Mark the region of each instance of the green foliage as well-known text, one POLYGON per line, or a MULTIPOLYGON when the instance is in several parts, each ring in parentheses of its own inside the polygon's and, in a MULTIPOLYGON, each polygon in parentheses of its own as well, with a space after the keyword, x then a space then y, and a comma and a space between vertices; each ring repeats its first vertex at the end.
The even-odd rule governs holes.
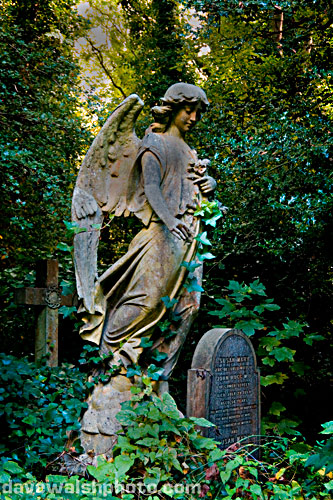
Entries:
MULTIPOLYGON (((250 285, 246 285, 230 279, 224 298, 217 298, 216 302, 223 308, 208 312, 209 315, 218 317, 224 323, 213 326, 223 328, 228 327, 239 328, 247 335, 254 338, 258 360, 261 370, 261 385, 264 392, 266 387, 274 385, 284 385, 291 377, 299 381, 309 367, 295 358, 297 351, 293 347, 295 339, 303 340, 305 345, 312 346, 313 342, 323 340, 322 336, 304 332, 308 325, 292 320, 283 323, 282 328, 275 327, 267 316, 267 313, 278 311, 280 307, 267 297, 265 286, 258 280, 253 281, 250 285)), ((296 429, 300 420, 281 415, 287 408, 280 403, 273 401, 264 418, 264 429, 282 434, 298 434, 296 429)))
POLYGON ((131 400, 122 404, 122 408, 116 418, 123 427, 119 434, 118 442, 113 451, 113 461, 109 462, 101 457, 97 467, 89 466, 88 470, 91 475, 99 481, 111 482, 115 481, 126 482, 129 478, 131 482, 143 481, 144 485, 155 484, 158 489, 162 487, 164 483, 182 481, 189 471, 197 470, 200 465, 205 463, 209 450, 217 448, 213 440, 202 437, 196 429, 196 425, 207 427, 214 425, 203 419, 192 418, 188 419, 181 417, 174 400, 168 393, 164 393, 159 399, 153 392, 151 377, 141 377, 142 387, 141 391, 135 390, 131 400))
MULTIPOLYGON (((1 453, 5 460, 15 460, 24 468, 25 472, 40 472, 45 467, 52 457, 58 454, 63 450, 66 439, 66 431, 79 429, 79 418, 82 411, 87 406, 83 399, 87 391, 87 386, 81 372, 72 365, 63 365, 57 368, 51 368, 43 364, 37 365, 26 360, 0 354, 1 371, 0 412, 2 423, 1 433, 2 437, 1 453)), ((10 472, 15 472, 9 469, 7 464, 5 469, 10 472)))
MULTIPOLYGON (((333 469, 333 436, 330 436, 327 441, 323 441, 317 444, 315 448, 316 453, 308 458, 306 462, 306 466, 314 466, 316 470, 324 469, 326 474, 332 473, 333 469)), ((333 435, 333 420, 322 425, 325 429, 320 433, 333 435)))
MULTIPOLYGON (((311 345, 311 336, 287 339, 288 348, 295 351, 299 363, 312 367, 311 377, 304 371, 284 381, 285 406, 292 406, 299 419, 305 419, 308 433, 312 432, 314 420, 319 426, 318 412, 330 419, 325 402, 327 372, 331 374, 330 352, 332 341, 332 254, 330 250, 333 221, 331 186, 332 182, 332 78, 330 60, 332 37, 332 5, 322 1, 244 2, 221 0, 207 2, 192 0, 185 4, 195 9, 193 16, 197 18, 190 28, 193 39, 190 56, 196 64, 198 80, 206 91, 212 105, 194 132, 194 143, 199 155, 212 158, 211 173, 218 181, 217 196, 229 209, 212 239, 216 261, 211 264, 206 260, 205 289, 210 296, 223 299, 221 292, 229 281, 250 283, 258 279, 267 285, 269 294, 280 305, 282 318, 298 318, 301 324, 308 323, 310 332, 317 332, 324 337, 323 342, 313 342, 312 349, 307 349, 304 343, 311 345), (277 29, 273 24, 283 14, 282 38, 277 42, 277 29), (312 412, 308 410, 308 399, 317 401, 312 412), (299 391, 307 392, 307 400, 299 391)), ((211 324, 207 315, 212 302, 203 300, 198 334, 203 333, 203 325, 211 324)), ((274 354, 281 358, 293 353, 275 350, 267 351, 266 363, 274 363, 274 354)), ((264 404, 271 404, 276 396, 270 385, 270 394, 265 390, 264 404)), ((253 317, 252 332, 257 322, 253 317)), ((275 382, 282 382, 281 377, 276 377, 275 382)))
MULTIPOLYGON (((0 180, 2 188, 2 215, 0 223, 1 246, 0 257, 0 293, 5 303, 2 313, 1 323, 7 325, 3 348, 8 351, 14 343, 17 352, 30 353, 31 316, 12 304, 14 287, 29 286, 33 264, 38 259, 55 258, 57 243, 65 237, 61 220, 70 217, 71 193, 75 179, 78 155, 82 155, 90 139, 90 135, 83 122, 79 92, 79 75, 73 51, 74 39, 84 33, 84 24, 73 8, 75 2, 64 0, 53 2, 47 0, 41 3, 3 0, 0 18, 0 49, 2 56, 2 69, 0 91, 0 155, 2 166, 0 180)), ((60 272, 68 278, 71 265, 69 257, 60 255, 67 244, 59 247, 60 272)))
MULTIPOLYGON (((265 438, 257 445, 240 442, 222 451, 214 440, 202 436, 197 429, 214 425, 201 418, 184 418, 180 415, 174 400, 167 392, 159 398, 153 392, 152 380, 146 376, 140 379, 141 387, 133 387, 131 401, 124 402, 117 418, 121 426, 112 458, 108 460, 104 455, 98 456, 96 465, 87 467, 93 481, 83 478, 48 475, 43 482, 27 471, 33 469, 39 473, 53 454, 60 454, 65 438, 65 429, 72 428, 82 406, 77 402, 75 390, 82 393, 82 374, 73 373, 73 367, 50 368, 33 366, 11 357, 0 356, 6 370, 5 382, 13 378, 13 369, 19 376, 16 385, 21 387, 20 395, 23 405, 10 403, 10 395, 2 391, 4 416, 11 416, 11 437, 16 440, 25 436, 31 445, 25 447, 29 454, 24 460, 16 450, 10 455, 7 449, 0 461, 0 480, 4 500, 27 500, 31 498, 85 500, 96 498, 132 500, 135 492, 139 498, 146 497, 148 492, 156 500, 176 499, 221 498, 232 500, 245 498, 277 500, 285 499, 314 500, 321 498, 329 500, 333 487, 330 473, 333 455, 330 441, 318 443, 314 449, 300 440, 283 438, 265 438), (35 419, 44 419, 38 436, 28 435, 35 419), (45 460, 42 453, 45 436, 49 436, 52 431, 52 441, 45 451, 45 460), (41 453, 38 470, 33 452, 39 448, 41 453), (261 449, 261 459, 254 458, 257 449, 261 449), (33 404, 39 404, 39 414, 36 408, 33 404)), ((322 433, 332 435, 332 422, 327 422, 322 433)), ((284 409, 276 405, 276 413, 284 409)), ((16 391, 19 387, 10 387, 16 391)))

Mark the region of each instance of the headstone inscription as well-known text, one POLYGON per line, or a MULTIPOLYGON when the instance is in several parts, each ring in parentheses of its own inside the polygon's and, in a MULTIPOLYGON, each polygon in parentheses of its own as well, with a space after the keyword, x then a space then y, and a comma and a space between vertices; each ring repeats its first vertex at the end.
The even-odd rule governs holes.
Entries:
POLYGON ((35 359, 36 361, 48 354, 48 366, 58 366, 58 308, 62 305, 73 306, 73 294, 63 296, 58 285, 58 262, 56 259, 41 261, 37 262, 36 269, 36 287, 20 288, 16 289, 14 299, 17 304, 31 305, 40 307, 37 322, 35 341, 35 359))
MULTIPOLYGON (((206 418, 217 426, 204 430, 204 434, 220 442, 222 450, 250 436, 260 436, 260 379, 253 347, 249 339, 242 331, 233 329, 212 329, 203 336, 196 347, 192 363, 192 368, 188 371, 187 404, 187 415, 206 418)), ((258 443, 258 438, 250 440, 258 443)))

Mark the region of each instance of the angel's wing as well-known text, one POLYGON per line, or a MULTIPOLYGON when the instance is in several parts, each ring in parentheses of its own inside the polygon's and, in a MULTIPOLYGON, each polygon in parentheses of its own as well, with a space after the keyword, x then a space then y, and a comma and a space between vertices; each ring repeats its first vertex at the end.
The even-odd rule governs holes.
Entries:
POLYGON ((74 243, 74 257, 77 287, 79 299, 83 299, 83 306, 91 314, 95 313, 94 302, 94 286, 97 275, 97 253, 100 231, 98 227, 102 224, 104 215, 111 212, 118 216, 126 212, 126 197, 129 173, 134 163, 140 142, 134 131, 135 122, 143 106, 143 102, 137 95, 133 94, 126 98, 115 110, 110 116, 93 142, 81 165, 73 195, 72 206, 72 220, 86 231, 75 234, 74 243))

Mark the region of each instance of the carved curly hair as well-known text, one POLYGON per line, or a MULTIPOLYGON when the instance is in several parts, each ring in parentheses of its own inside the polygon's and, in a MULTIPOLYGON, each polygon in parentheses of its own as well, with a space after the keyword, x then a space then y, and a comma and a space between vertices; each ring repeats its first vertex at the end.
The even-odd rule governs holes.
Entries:
POLYGON ((175 112, 176 112, 182 107, 187 104, 196 104, 200 102, 202 107, 202 110, 205 111, 209 104, 206 94, 202 89, 194 85, 180 82, 173 85, 169 88, 162 99, 162 106, 154 106, 151 110, 155 122, 148 129, 154 132, 159 132, 163 133, 168 127, 175 112))

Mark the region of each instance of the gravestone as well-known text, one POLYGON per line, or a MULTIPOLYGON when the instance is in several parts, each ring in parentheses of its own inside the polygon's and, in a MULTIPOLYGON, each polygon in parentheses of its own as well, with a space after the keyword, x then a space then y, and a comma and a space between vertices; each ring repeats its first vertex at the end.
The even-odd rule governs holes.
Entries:
MULTIPOLYGON (((259 372, 257 368, 255 352, 249 339, 242 331, 233 329, 212 329, 205 334, 198 343, 193 358, 192 367, 188 372, 187 403, 187 416, 204 417, 217 426, 202 430, 205 436, 213 438, 221 443, 221 448, 224 449, 250 436, 260 436, 260 381, 259 372)), ((259 442, 254 437, 250 442, 259 442)))
POLYGON ((14 299, 16 304, 20 304, 38 306, 40 310, 38 315, 35 339, 35 361, 40 360, 44 355, 49 355, 47 363, 50 366, 58 366, 58 310, 61 305, 72 306, 76 298, 71 294, 66 296, 62 295, 61 289, 58 285, 58 261, 55 259, 36 262, 36 287, 20 288, 15 290, 14 299))

